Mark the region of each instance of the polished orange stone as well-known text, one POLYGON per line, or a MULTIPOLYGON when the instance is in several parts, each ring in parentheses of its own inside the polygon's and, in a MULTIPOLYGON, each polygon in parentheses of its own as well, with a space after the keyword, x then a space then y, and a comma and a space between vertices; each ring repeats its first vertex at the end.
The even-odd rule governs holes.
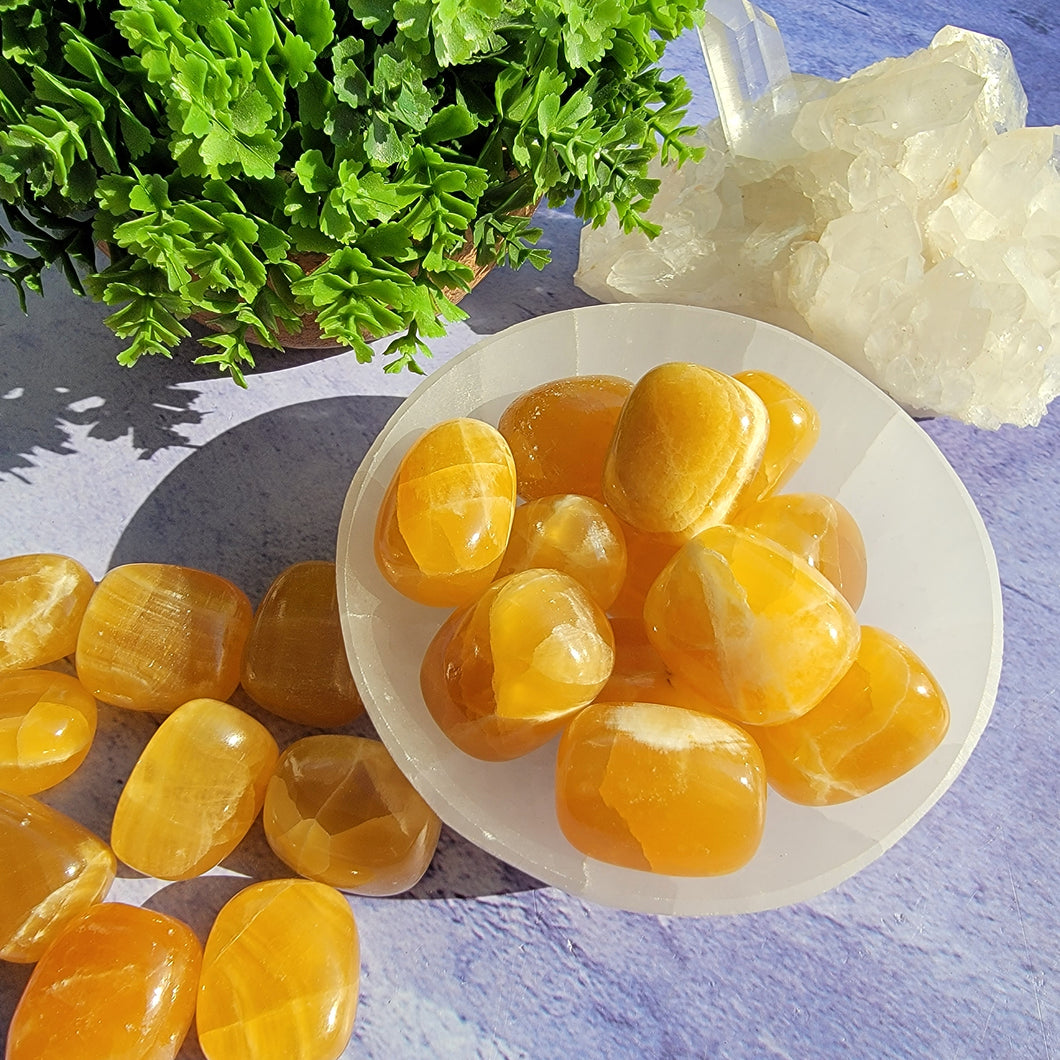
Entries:
POLYGON ((795 803, 832 806, 879 789, 918 765, 941 743, 949 726, 949 710, 945 694, 925 665, 899 638, 874 627, 864 626, 856 660, 838 684, 809 712, 786 724, 754 731, 766 761, 770 783, 778 792, 795 803))
POLYGON ((740 528, 716 525, 686 544, 658 577, 647 597, 644 616, 648 635, 668 667, 725 715, 744 724, 770 725, 782 723, 805 713, 835 686, 855 658, 860 630, 851 607, 832 585, 797 556, 759 534, 740 528))
POLYGON ((15 1012, 8 1033, 7 1060, 175 1060, 194 1017, 202 949, 193 931, 182 922, 161 913, 129 905, 108 902, 94 906, 69 922, 37 963, 15 1012))
POLYGON ((708 527, 724 520, 758 468, 766 441, 769 423, 765 405, 753 391, 731 377, 698 364, 670 363, 651 368, 636 384, 622 410, 606 460, 603 481, 605 502, 623 521, 646 533, 666 534, 681 542, 708 527))
POLYGON ((363 711, 363 705, 351 673, 343 641, 338 609, 335 563, 324 561, 307 561, 288 567, 271 584, 257 610, 243 656, 241 680, 244 689, 259 705, 279 716, 304 725, 327 727, 344 726, 363 711))
POLYGON ((513 759, 546 743, 572 715, 593 700, 608 678, 613 664, 613 638, 606 616, 577 581, 558 571, 536 569, 513 574, 493 584, 476 604, 452 614, 429 645, 421 670, 421 686, 426 706, 446 736, 468 755, 487 760, 513 759))
POLYGON ((92 744, 97 725, 97 704, 76 679, 65 674, 46 670, 24 670, 0 675, 0 789, 19 794, 34 794, 51 787, 70 776, 83 762, 92 744))
POLYGON ((594 703, 576 716, 561 736, 556 767, 556 808, 561 830, 574 847, 590 857, 624 867, 680 876, 718 875, 735 871, 748 862, 759 846, 764 825, 766 801, 765 771, 757 745, 741 728, 731 722, 673 706, 649 703, 594 703))
POLYGON ((394 588, 416 602, 435 606, 456 607, 473 601, 493 579, 506 549, 516 502, 516 469, 507 443, 495 427, 476 419, 458 418, 436 425, 414 442, 402 460, 389 485, 380 508, 375 533, 375 556, 381 572, 394 588))
POLYGON ((645 533, 621 522, 627 553, 626 575, 618 594, 608 610, 611 615, 641 618, 647 592, 661 571, 676 553, 681 544, 669 536, 645 533))
POLYGON ((238 684, 242 651, 253 620, 252 608, 245 594, 228 580, 214 574, 173 565, 138 562, 113 569, 102 579, 87 608, 77 642, 76 663, 79 680, 95 698, 115 706, 167 714, 191 698, 229 698, 238 684))
POLYGON ((600 502, 582 495, 563 494, 544 497, 529 501, 516 509, 507 550, 497 573, 498 577, 533 568, 551 568, 569 574, 584 586, 595 601, 605 610, 613 603, 626 577, 626 550, 623 531, 617 518, 600 502))
POLYGON ((744 507, 733 519, 733 523, 761 533, 798 555, 830 581, 844 596, 854 610, 862 603, 867 579, 866 547, 860 530, 851 513, 835 499, 816 493, 776 494, 744 507))
POLYGON ((23 963, 35 963, 66 923, 106 895, 115 877, 116 863, 113 853, 102 840, 70 818, 32 798, 0 791, 0 924, 0 959, 23 963))
POLYGON ((123 789, 114 814, 111 837, 114 853, 127 865, 150 876, 168 880, 188 879, 214 867, 233 851, 246 834, 263 805, 266 786, 280 753, 273 737, 259 721, 229 704, 207 698, 186 702, 165 719, 142 752, 123 789))
POLYGON ((344 1051, 354 1025, 359 985, 359 950, 355 919, 345 898, 335 889, 310 880, 273 880, 252 885, 237 893, 220 911, 206 941, 196 1014, 199 1043, 206 1060, 336 1060, 344 1051))
POLYGON ((263 819, 266 838, 276 855, 298 874, 346 891, 367 895, 392 895, 408 890, 423 876, 435 851, 441 828, 440 819, 411 785, 381 742, 349 735, 328 734, 305 737, 291 745, 281 757, 266 792, 263 819))
POLYGON ((54 554, 29 554, 0 560, 0 672, 43 666, 73 653, 82 619, 95 586, 92 576, 80 563, 68 557, 54 554))
POLYGON ((734 378, 743 383, 757 394, 766 406, 769 418, 769 429, 761 462, 754 476, 744 489, 737 503, 737 508, 774 493, 783 486, 806 460, 817 441, 820 431, 819 416, 810 402, 782 379, 763 371, 751 370, 734 374, 734 378))
POLYGON ((501 416, 498 426, 511 447, 518 475, 519 494, 528 500, 558 494, 579 494, 602 500, 602 478, 604 462, 621 409, 632 388, 632 383, 620 377, 604 375, 587 375, 554 380, 529 390, 514 400, 501 416))
POLYGON ((609 679, 596 697, 596 703, 631 702, 668 704, 714 715, 719 714, 711 702, 680 678, 668 670, 661 656, 648 637, 643 621, 640 617, 614 616, 610 620, 615 642, 615 662, 609 679))

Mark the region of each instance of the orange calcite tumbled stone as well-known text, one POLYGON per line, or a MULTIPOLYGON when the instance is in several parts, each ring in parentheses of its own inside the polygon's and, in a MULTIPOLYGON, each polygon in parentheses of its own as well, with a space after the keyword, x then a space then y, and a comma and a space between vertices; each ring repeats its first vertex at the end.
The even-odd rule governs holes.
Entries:
POLYGON ((604 703, 625 702, 668 704, 709 714, 718 714, 712 704, 680 678, 670 673, 655 647, 648 638, 642 618, 618 616, 610 619, 615 641, 615 663, 610 677, 596 697, 596 702, 604 703))
POLYGON ((482 760, 503 760, 518 757, 546 743, 572 715, 593 700, 610 675, 614 657, 612 632, 605 615, 578 582, 559 571, 536 569, 515 573, 493 584, 477 603, 450 616, 428 647, 421 670, 421 686, 428 709, 444 733, 463 751, 482 760))
POLYGON ((254 614, 245 594, 225 578, 210 573, 167 564, 137 563, 116 567, 103 577, 86 610, 77 643, 76 663, 79 680, 99 700, 120 707, 162 713, 170 713, 182 703, 195 698, 228 698, 238 685, 241 657, 254 614))
POLYGON ((196 876, 215 866, 238 846, 263 805, 265 790, 279 754, 275 740, 259 721, 237 708, 216 700, 198 699, 182 705, 165 719, 142 752, 122 791, 114 814, 111 837, 114 853, 128 866, 159 879, 178 880, 196 876))
POLYGON ((19 794, 34 794, 51 787, 70 776, 83 762, 92 744, 97 725, 97 704, 76 679, 65 674, 44 670, 24 670, 0 676, 0 789, 19 794))
POLYGON ((613 615, 641 618, 646 595, 656 577, 677 552, 681 544, 667 535, 647 534, 623 523, 622 527, 627 553, 626 575, 619 592, 608 610, 613 615))
POLYGON ((115 877, 116 863, 113 853, 103 841, 75 821, 32 798, 0 791, 0 938, 0 959, 23 963, 35 963, 66 923, 106 895, 115 877))
POLYGON ((861 644, 856 660, 838 684, 811 711, 786 724, 756 731, 771 785, 785 797, 799 804, 832 805, 864 795, 893 781, 924 760, 941 742, 949 726, 949 712, 945 695, 922 661, 895 636, 867 625, 861 630, 861 644))
POLYGON ((760 464, 770 421, 764 404, 754 392, 730 376, 693 363, 668 363, 653 368, 638 381, 622 410, 606 460, 603 481, 605 502, 622 520, 647 533, 667 535, 684 542, 707 527, 723 521, 760 464))
POLYGON ((389 485, 380 508, 375 533, 375 557, 381 572, 394 588, 416 602, 434 606, 457 607, 474 600, 493 579, 507 546, 516 500, 516 472, 510 448, 495 427, 476 419, 458 418, 436 425, 416 440, 405 455, 389 485))
POLYGON ((534 568, 551 568, 569 574, 583 585, 595 601, 606 610, 615 599, 626 575, 626 552, 623 532, 617 518, 598 501, 582 495, 565 494, 544 497, 529 501, 516 509, 508 545, 497 576, 534 568))
POLYGON ((267 787, 263 816, 265 835, 275 854, 300 875, 361 895, 393 895, 409 889, 424 875, 436 848, 442 823, 397 766, 381 742, 349 735, 306 736, 285 750, 267 787))
POLYGON ((595 703, 576 716, 560 739, 557 764, 557 816, 563 833, 575 847, 588 856, 617 865, 671 875, 717 875, 735 871, 748 862, 758 848, 764 825, 767 786, 761 755, 753 740, 734 723, 669 705, 649 703, 595 703))
POLYGON ((272 583, 257 610, 243 656, 241 682, 245 691, 261 706, 279 716, 306 726, 342 727, 363 711, 363 704, 351 674, 342 637, 337 600, 335 563, 324 561, 306 561, 287 568, 272 583))
POLYGON ((786 483, 807 458, 815 445, 820 433, 819 415, 809 401, 781 379, 767 372, 751 370, 734 374, 734 378, 743 383, 757 394, 766 406, 769 418, 769 429, 761 463, 754 476, 741 493, 737 503, 737 508, 776 492, 786 483))
POLYGON ((335 889, 310 880, 275 880, 254 884, 237 893, 219 912, 206 942, 196 1014, 199 1043, 206 1060, 338 1060, 353 1030, 359 987, 359 950, 355 919, 345 898, 335 889))
POLYGON ((814 493, 777 494, 749 505, 734 516, 733 523, 761 533, 798 555, 830 581, 844 596, 855 610, 862 601, 866 585, 867 567, 865 543, 857 523, 846 508, 833 498, 814 493))
POLYGON ((784 723, 805 713, 835 686, 856 656, 860 630, 850 605, 827 580, 794 554, 753 531, 727 526, 711 527, 684 546, 656 580, 646 599, 644 616, 648 635, 669 669, 695 689, 721 713, 744 724, 769 725, 784 723))
POLYGON ((602 478, 604 463, 620 411, 633 386, 628 380, 616 376, 588 375, 554 380, 531 389, 514 400, 501 416, 498 426, 511 447, 518 475, 519 494, 528 500, 558 494, 579 494, 602 500, 602 478))
POLYGON ((45 665, 71 654, 75 649, 81 621, 95 587, 91 574, 78 562, 68 557, 54 554, 29 554, 0 560, 0 673, 45 665))
POLYGON ((189 926, 164 914, 129 905, 109 902, 94 906, 67 924, 37 964, 15 1011, 8 1035, 7 1060, 174 1060, 194 1018, 202 948, 189 926))

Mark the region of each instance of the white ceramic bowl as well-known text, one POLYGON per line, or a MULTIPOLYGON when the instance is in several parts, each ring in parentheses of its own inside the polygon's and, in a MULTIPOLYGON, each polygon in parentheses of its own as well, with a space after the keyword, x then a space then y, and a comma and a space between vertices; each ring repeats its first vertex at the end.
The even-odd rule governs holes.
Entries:
POLYGON ((810 898, 834 886, 875 859, 912 827, 952 783, 978 740, 992 708, 1000 674, 1002 631, 1000 587, 995 557, 981 519, 960 480, 926 434, 892 400, 850 368, 813 344, 768 324, 705 308, 642 303, 593 306, 539 317, 483 340, 436 371, 397 410, 366 455, 350 487, 340 521, 337 550, 338 584, 344 635, 353 672, 376 730, 408 777, 449 826, 498 857, 550 885, 612 907, 663 914, 698 915, 763 910, 810 898), (770 792, 763 843, 750 864, 734 874, 710 878, 671 877, 618 868, 583 857, 561 834, 554 813, 554 743, 508 764, 479 762, 456 749, 434 724, 421 698, 418 677, 423 652, 447 612, 411 603, 389 587, 373 563, 373 535, 378 507, 399 459, 424 429, 446 418, 467 414, 494 423, 513 397, 542 382, 576 374, 607 373, 636 379, 658 362, 696 361, 730 373, 755 367, 782 377, 812 401, 821 415, 820 441, 787 490, 812 490, 836 497, 853 513, 865 536, 870 574, 859 618, 900 636, 926 662, 948 695, 952 718, 947 739, 923 764, 878 792, 838 807, 799 807, 770 792))

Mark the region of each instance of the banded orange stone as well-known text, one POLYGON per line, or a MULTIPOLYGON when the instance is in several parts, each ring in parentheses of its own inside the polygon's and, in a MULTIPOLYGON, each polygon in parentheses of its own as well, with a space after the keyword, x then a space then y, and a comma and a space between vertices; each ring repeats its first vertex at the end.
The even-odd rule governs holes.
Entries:
POLYGON ((9 1029, 6 1060, 175 1060, 194 1017, 202 948, 192 930, 178 919, 150 910, 119 903, 107 902, 93 906, 68 923, 41 957, 18 1004, 9 1029))
POLYGON ((95 903, 103 899, 113 883, 117 866, 113 852, 101 839, 74 820, 31 797, 0 791, 0 849, 3 853, 3 871, 0 875, 0 959, 21 963, 36 962, 66 923, 95 903))
POLYGON ((242 659, 241 684, 254 701, 270 712, 291 721, 310 726, 342 727, 363 712, 363 704, 351 673, 342 636, 337 599, 335 563, 328 561, 307 561, 291 565, 274 579, 257 609, 242 659))
POLYGON ((921 659, 906 645, 890 633, 871 626, 863 626, 857 658, 838 684, 809 712, 786 724, 755 731, 773 788, 789 800, 806 805, 832 805, 865 795, 894 781, 924 760, 941 743, 949 727, 949 707, 942 689, 921 659))
POLYGON ((51 787, 73 774, 85 759, 93 741, 97 723, 97 703, 77 680, 66 674, 45 670, 25 670, 0 675, 0 789, 19 794, 32 795, 51 787))
POLYGON ((604 467, 604 501, 624 521, 645 533, 668 535, 678 542, 686 541, 704 529, 725 520, 760 464, 770 424, 764 403, 752 390, 728 375, 698 364, 676 362, 655 366, 636 383, 620 414, 604 467))
POLYGON ((160 879, 177 880, 194 877, 219 864, 243 839, 262 807, 267 785, 279 755, 276 741, 259 721, 235 707, 217 700, 201 699, 185 703, 165 719, 140 755, 120 795, 112 823, 111 840, 115 855, 128 866, 160 879))
POLYGON ((758 369, 734 373, 734 378, 755 392, 762 400, 768 413, 769 428, 761 462, 755 474, 743 490, 737 502, 737 508, 775 493, 785 484, 805 461, 817 442, 820 432, 820 419, 812 404, 785 381, 770 373, 758 369))
POLYGON ((867 578, 866 548, 860 529, 850 512, 834 498, 815 493, 792 493, 767 497, 744 508, 733 518, 732 523, 759 532, 798 555, 830 581, 856 610, 863 600, 867 578))
POLYGON ((596 603, 606 610, 613 603, 626 577, 626 550, 623 531, 617 518, 600 502, 586 496, 571 494, 560 494, 534 499, 516 508, 507 549, 497 573, 498 577, 533 568, 550 568, 569 574, 585 587, 596 603))
POLYGON ((10 557, 0 561, 0 673, 42 666, 74 653, 81 622, 95 587, 93 578, 84 565, 69 557, 48 552, 10 557))
POLYGON ((483 421, 459 417, 434 426, 415 441, 404 456, 387 489, 378 514, 374 544, 376 561, 382 574, 395 589, 416 602, 434 606, 454 607, 470 603, 488 586, 499 566, 508 542, 516 501, 516 470, 509 446, 497 429, 483 421))
POLYGON ((765 770, 758 747, 742 728, 728 721, 670 705, 628 702, 592 704, 576 716, 561 736, 556 768, 556 806, 560 828, 573 846, 592 858, 625 867, 670 875, 719 875, 735 871, 750 861, 760 843, 765 821, 766 793, 765 770))
POLYGON ((78 636, 76 654, 77 677, 94 697, 113 706, 168 714, 181 704, 195 698, 227 699, 238 686, 242 653, 254 617, 249 600, 241 590, 220 575, 169 564, 135 563, 114 568, 105 575, 89 602, 78 636))
POLYGON ((737 527, 716 525, 684 545, 649 590, 644 613, 647 634, 668 667, 726 716, 743 724, 772 725, 788 721, 810 710, 835 686, 854 660, 859 644, 859 626, 850 605, 826 579, 795 554, 758 533, 737 527))
POLYGON ((569 717, 594 699, 610 675, 614 656, 612 632, 605 614, 576 580, 558 571, 533 568, 507 576, 492 585, 476 604, 452 614, 429 645, 421 670, 421 687, 426 705, 440 728, 457 747, 476 758, 496 761, 514 758, 543 745, 563 727, 569 717))
POLYGON ((601 500, 604 462, 621 409, 633 387, 631 382, 621 377, 597 374, 556 379, 530 389, 512 401, 500 418, 498 428, 511 447, 517 471, 520 495, 528 500, 558 494, 578 494, 601 500))
POLYGON ((344 1051, 354 1026, 359 986, 359 950, 355 918, 345 898, 335 889, 315 881, 290 879, 256 883, 238 892, 219 912, 206 942, 196 1012, 199 1044, 207 1060, 336 1060, 344 1051))

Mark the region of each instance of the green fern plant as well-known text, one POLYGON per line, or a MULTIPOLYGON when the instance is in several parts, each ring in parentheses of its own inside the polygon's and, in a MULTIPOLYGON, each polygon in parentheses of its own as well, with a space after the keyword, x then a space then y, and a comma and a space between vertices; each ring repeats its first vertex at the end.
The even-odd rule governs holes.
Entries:
POLYGON ((387 371, 420 370, 427 342, 464 315, 448 294, 468 287, 474 275, 463 253, 469 239, 477 265, 543 266, 549 259, 525 213, 544 198, 556 206, 573 196, 576 215, 598 225, 614 210, 626 230, 655 231, 643 215, 659 185, 647 175, 652 157, 683 161, 696 154, 683 118, 691 95, 681 78, 664 79, 659 64, 665 45, 695 22, 697 0, 212 0, 0 0, 0 202, 26 253, 0 228, 0 271, 16 286, 23 309, 49 266, 61 271, 72 288, 115 308, 106 323, 127 343, 118 360, 130 366, 147 354, 172 355, 192 315, 209 314, 213 329, 197 362, 214 363, 241 384, 255 357, 252 342, 277 347, 313 312, 324 335, 372 360, 371 339, 395 336, 384 351, 387 371), (109 263, 96 269, 96 246, 108 248, 109 263))

